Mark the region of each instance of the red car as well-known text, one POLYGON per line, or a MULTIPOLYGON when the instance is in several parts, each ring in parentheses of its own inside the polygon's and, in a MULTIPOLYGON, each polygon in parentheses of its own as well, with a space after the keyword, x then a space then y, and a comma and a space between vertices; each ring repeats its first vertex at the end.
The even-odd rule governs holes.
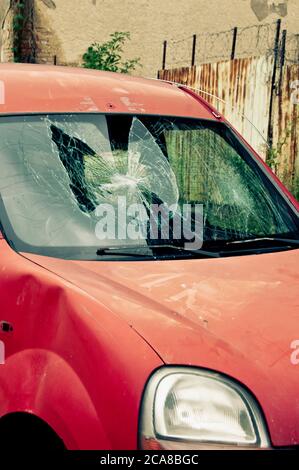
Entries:
POLYGON ((299 340, 299 242, 298 203, 232 126, 205 101, 184 86, 97 71, 48 66, 0 64, 0 296, 1 300, 0 339, 6 362, 0 366, 0 445, 31 446, 74 449, 151 449, 277 448, 299 446, 299 340))

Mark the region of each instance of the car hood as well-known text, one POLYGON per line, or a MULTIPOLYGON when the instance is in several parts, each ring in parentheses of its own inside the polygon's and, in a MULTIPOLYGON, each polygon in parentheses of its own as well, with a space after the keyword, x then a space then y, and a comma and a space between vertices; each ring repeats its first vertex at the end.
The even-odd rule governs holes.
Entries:
POLYGON ((87 292, 130 324, 156 352, 166 364, 189 365, 206 368, 227 374, 247 386, 257 398, 265 414, 273 444, 279 446, 299 444, 299 365, 293 365, 291 343, 299 338, 299 250, 284 252, 215 259, 206 259, 155 261, 69 261, 34 255, 24 255, 28 258, 87 292))

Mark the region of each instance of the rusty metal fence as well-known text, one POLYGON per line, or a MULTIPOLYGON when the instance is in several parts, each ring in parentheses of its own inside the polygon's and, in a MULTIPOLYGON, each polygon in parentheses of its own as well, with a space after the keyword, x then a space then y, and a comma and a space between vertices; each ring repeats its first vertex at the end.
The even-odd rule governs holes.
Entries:
POLYGON ((280 30, 280 22, 276 22, 276 27, 271 52, 265 49, 264 54, 254 54, 250 57, 232 58, 212 62, 195 64, 196 56, 192 60, 193 66, 162 69, 158 72, 158 78, 184 84, 191 87, 209 101, 233 123, 238 130, 261 155, 295 195, 299 200, 299 56, 298 51, 299 41, 297 35, 293 35, 288 38, 286 32, 280 30))

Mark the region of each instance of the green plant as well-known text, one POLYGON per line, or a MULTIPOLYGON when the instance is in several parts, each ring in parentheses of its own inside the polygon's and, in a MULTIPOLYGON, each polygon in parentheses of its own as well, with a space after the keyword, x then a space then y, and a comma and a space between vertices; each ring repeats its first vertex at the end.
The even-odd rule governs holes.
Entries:
POLYGON ((280 178, 285 185, 295 197, 295 198, 299 200, 299 177, 290 173, 287 166, 287 162, 285 158, 283 158, 283 148, 287 142, 292 133, 294 129, 295 123, 288 125, 282 137, 278 142, 276 147, 269 148, 267 152, 267 156, 266 161, 270 167, 280 178))
POLYGON ((299 201, 299 177, 295 177, 293 182, 290 188, 289 188, 292 193, 297 200, 299 201))
POLYGON ((97 43, 93 43, 88 49, 86 53, 83 56, 83 67, 87 68, 124 73, 128 73, 136 69, 136 67, 141 65, 139 57, 130 60, 122 61, 123 49, 126 40, 130 40, 130 32, 115 32, 110 35, 110 40, 101 44, 97 43))
POLYGON ((15 0, 14 4, 13 5, 14 10, 13 23, 13 31, 14 35, 13 40, 13 48, 12 48, 14 56, 14 62, 20 62, 21 60, 21 36, 25 18, 24 17, 24 10, 25 6, 23 2, 20 0, 15 0))
POLYGON ((33 63, 35 62, 36 42, 36 38, 34 28, 35 0, 11 0, 10 6, 12 13, 12 24, 13 32, 12 49, 14 62, 28 62, 33 63))
POLYGON ((266 160, 267 163, 273 171, 277 174, 279 169, 279 165, 283 162, 281 161, 282 157, 282 153, 284 145, 287 143, 289 137, 290 137, 292 130, 292 125, 289 125, 285 130, 285 132, 281 139, 278 142, 276 147, 271 146, 273 147, 268 148, 266 160))

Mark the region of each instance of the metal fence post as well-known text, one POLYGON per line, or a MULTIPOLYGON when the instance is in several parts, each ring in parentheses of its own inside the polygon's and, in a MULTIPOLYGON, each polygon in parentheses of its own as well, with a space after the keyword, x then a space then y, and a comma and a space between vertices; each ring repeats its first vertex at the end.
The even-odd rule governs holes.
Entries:
POLYGON ((162 70, 165 70, 166 64, 166 57, 167 47, 167 43, 166 39, 163 43, 163 51, 162 66, 162 70))
POLYGON ((191 66, 194 66, 195 65, 196 51, 196 40, 197 38, 195 33, 193 36, 192 49, 191 66))
POLYGON ((276 25, 276 30, 274 44, 274 51, 273 49, 274 56, 274 60, 272 78, 271 84, 270 99, 269 111, 268 128, 267 138, 268 142, 270 148, 272 148, 273 142, 273 110, 274 96, 276 84, 276 74, 279 52, 279 44, 281 25, 281 19, 278 19, 276 25))
POLYGON ((233 32, 232 48, 231 55, 231 60, 234 60, 235 56, 236 47, 237 39, 238 28, 236 27, 234 27, 233 32))
POLYGON ((276 93, 278 95, 282 94, 281 93, 282 82, 283 76, 283 70, 285 62, 286 43, 287 31, 285 28, 282 32, 282 36, 280 50, 280 61, 279 65, 280 69, 279 81, 276 93))

